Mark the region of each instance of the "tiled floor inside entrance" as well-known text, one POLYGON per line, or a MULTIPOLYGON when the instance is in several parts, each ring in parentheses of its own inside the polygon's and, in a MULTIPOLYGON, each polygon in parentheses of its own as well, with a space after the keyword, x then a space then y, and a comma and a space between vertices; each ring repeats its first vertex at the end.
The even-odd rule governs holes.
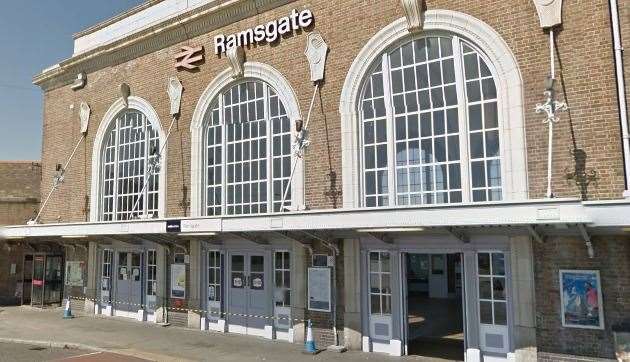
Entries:
POLYGON ((408 305, 409 311, 409 355, 460 361, 464 361, 464 349, 463 320, 460 297, 444 299, 430 298, 426 296, 410 296, 408 305))

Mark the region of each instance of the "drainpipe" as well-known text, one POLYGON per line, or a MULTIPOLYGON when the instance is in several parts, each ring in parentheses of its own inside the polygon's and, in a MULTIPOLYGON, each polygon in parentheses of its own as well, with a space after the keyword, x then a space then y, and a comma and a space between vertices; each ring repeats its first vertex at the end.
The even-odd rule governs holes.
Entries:
POLYGON ((611 13, 611 23, 613 35, 616 78, 620 116, 622 135, 622 143, 624 159, 625 185, 625 190, 623 194, 624 198, 630 198, 630 140, 626 99, 624 73, 623 72, 623 49, 621 41, 618 8, 617 0, 609 0, 609 4, 611 13))

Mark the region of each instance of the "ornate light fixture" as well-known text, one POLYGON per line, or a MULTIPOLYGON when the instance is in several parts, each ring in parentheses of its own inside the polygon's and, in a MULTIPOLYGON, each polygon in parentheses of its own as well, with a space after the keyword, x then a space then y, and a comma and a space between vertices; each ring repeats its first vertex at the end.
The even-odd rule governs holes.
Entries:
POLYGON ((555 114, 559 111, 564 111, 568 110, 567 104, 556 100, 554 86, 555 82, 552 69, 552 76, 547 77, 545 81, 545 90, 543 93, 546 98, 545 103, 538 103, 535 108, 536 113, 545 113, 546 117, 543 121, 543 124, 548 124, 549 128, 548 137, 548 154, 547 187, 546 198, 552 198, 553 196, 551 184, 552 172, 553 138, 553 126, 560 118, 555 114))

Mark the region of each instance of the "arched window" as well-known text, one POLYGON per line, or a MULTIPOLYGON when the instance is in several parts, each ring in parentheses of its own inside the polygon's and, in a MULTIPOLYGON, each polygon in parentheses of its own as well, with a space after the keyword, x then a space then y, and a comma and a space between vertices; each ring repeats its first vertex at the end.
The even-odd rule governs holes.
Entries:
MULTIPOLYGON (((260 80, 250 79, 228 87, 212 100, 203 117, 204 182, 203 207, 206 215, 254 214, 280 211, 284 191, 287 187, 291 171, 291 123, 282 100, 271 86, 260 80)), ((285 208, 291 205, 292 196, 290 186, 284 204, 285 208)))
POLYGON ((432 36, 408 40, 395 48, 385 52, 378 58, 364 82, 359 105, 360 155, 363 206, 380 206, 455 203, 473 201, 497 201, 503 199, 502 186, 500 124, 495 78, 483 55, 472 44, 456 36, 432 36))
POLYGON ((138 110, 129 108, 119 112, 117 116, 111 121, 102 141, 103 145, 100 162, 101 168, 100 215, 99 219, 104 221, 127 220, 138 218, 150 218, 158 216, 158 206, 159 172, 152 166, 157 160, 159 149, 159 132, 154 129, 144 113, 138 110))

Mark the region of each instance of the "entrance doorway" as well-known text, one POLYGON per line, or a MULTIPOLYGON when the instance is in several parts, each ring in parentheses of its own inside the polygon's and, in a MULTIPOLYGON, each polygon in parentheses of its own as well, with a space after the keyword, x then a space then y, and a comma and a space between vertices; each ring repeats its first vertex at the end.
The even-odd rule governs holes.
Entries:
POLYGON ((405 258, 405 274, 407 322, 407 353, 411 355, 460 361, 464 361, 465 347, 463 304, 464 293, 463 286, 463 266, 461 253, 406 253, 405 258))
POLYGON ((114 303, 117 311, 136 312, 141 308, 142 300, 142 280, 141 253, 137 252, 119 251, 117 257, 117 275, 115 299, 114 303))
POLYGON ((261 253, 232 253, 230 256, 229 303, 228 308, 229 316, 228 320, 230 332, 262 336, 265 336, 265 331, 266 319, 258 316, 268 316, 267 303, 268 299, 266 290, 267 286, 265 274, 265 255, 261 253))
POLYGON ((30 281, 31 292, 28 296, 31 305, 41 307, 49 305, 61 305, 63 288, 63 257, 60 255, 53 255, 37 254, 29 257, 25 255, 25 275, 29 275, 30 280, 23 278, 25 286, 30 281))

